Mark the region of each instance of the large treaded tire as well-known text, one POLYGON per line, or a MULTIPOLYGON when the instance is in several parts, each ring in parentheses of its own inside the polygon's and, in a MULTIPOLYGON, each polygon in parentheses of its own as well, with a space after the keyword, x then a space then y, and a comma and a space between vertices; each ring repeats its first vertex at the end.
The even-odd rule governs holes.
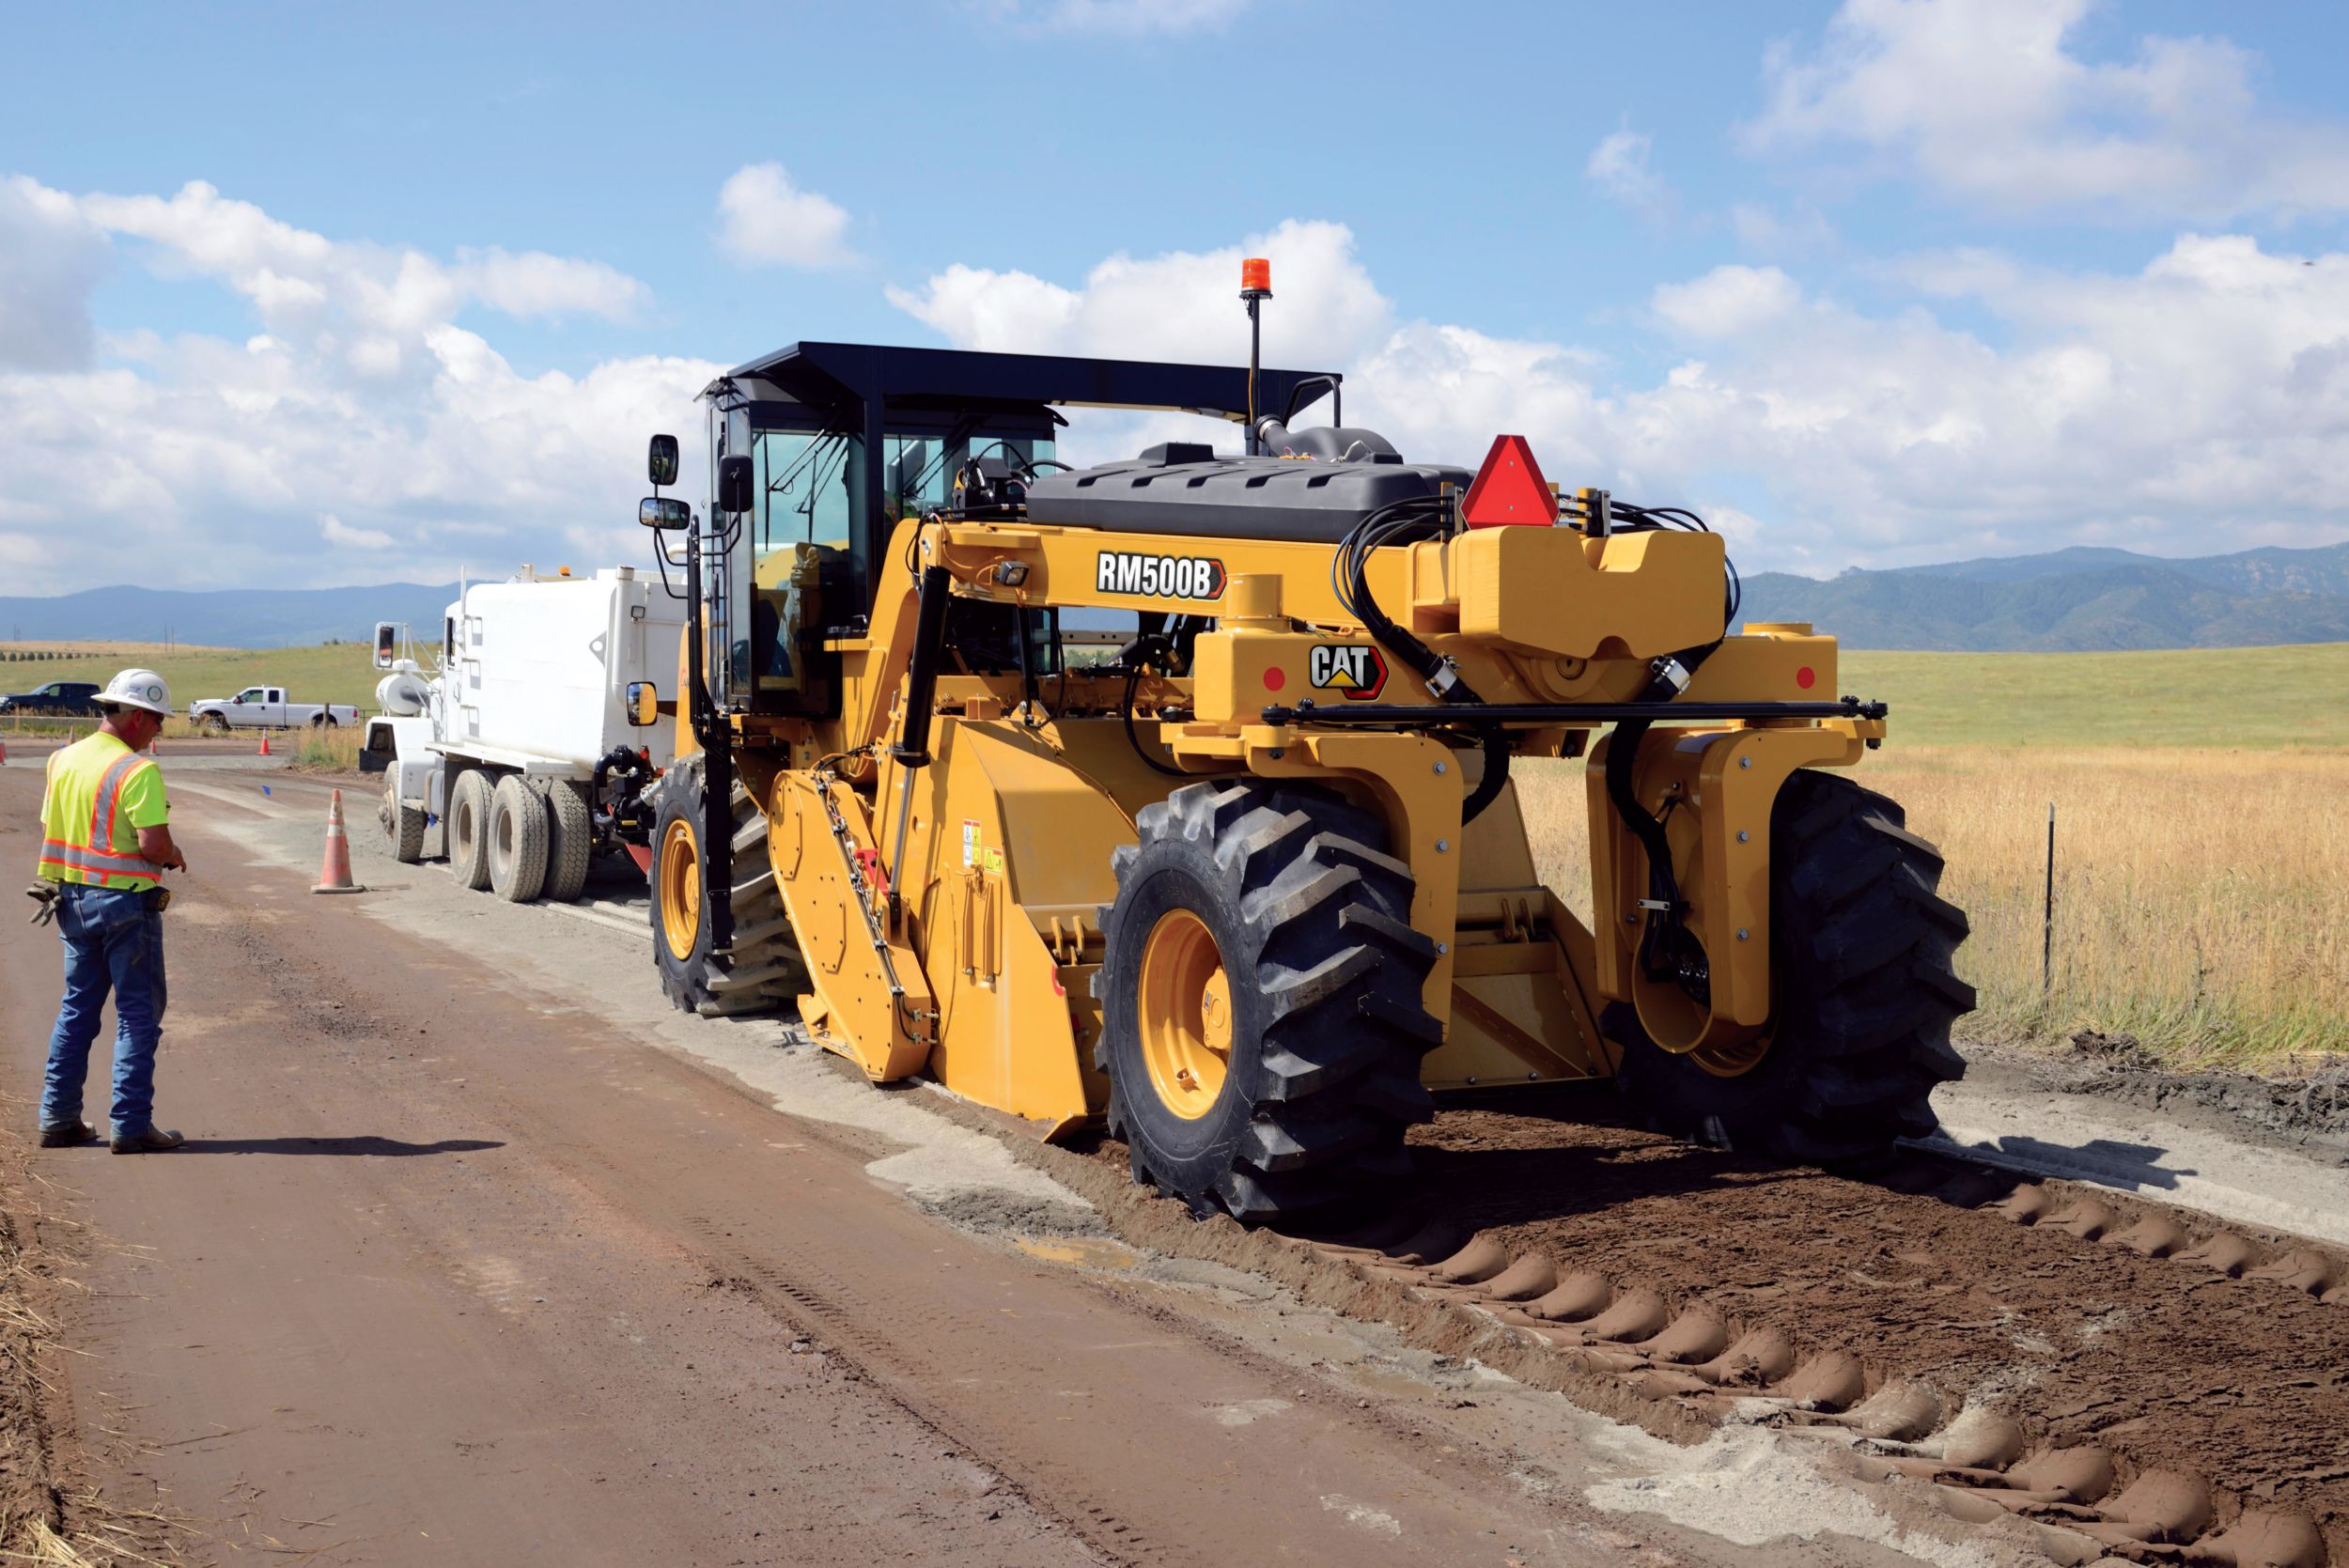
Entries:
POLYGON ((1183 1202, 1200 1218, 1221 1212, 1253 1223, 1381 1198, 1409 1170, 1404 1129, 1432 1115, 1432 1100, 1419 1080, 1420 1059, 1440 1040, 1440 1025, 1423 1008, 1422 988, 1436 957, 1435 943, 1408 925, 1414 885, 1409 867, 1385 854, 1386 833, 1377 819, 1320 790, 1245 779, 1189 784, 1137 815, 1139 845, 1116 850, 1117 900, 1098 912, 1107 950, 1093 985, 1105 1015, 1095 1063, 1109 1075, 1108 1130, 1128 1144, 1134 1179, 1183 1202), (1179 1115, 1154 1083, 1138 1023, 1144 948, 1171 911, 1188 911, 1211 935, 1229 986, 1230 1032, 1223 1083, 1202 1115, 1179 1115))
POLYGON ((491 889, 500 899, 517 904, 536 901, 543 888, 547 869, 551 829, 545 798, 521 774, 507 774, 495 784, 490 816, 490 862, 491 889))
POLYGON ((587 798, 582 786, 568 780, 550 780, 546 796, 551 832, 543 896, 553 902, 573 902, 582 894, 588 873, 593 846, 593 825, 587 798))
POLYGON ((398 795, 399 770, 396 768, 386 768, 383 800, 379 810, 379 819, 391 842, 396 860, 402 864, 417 864, 423 860, 428 814, 423 807, 407 805, 398 795))
POLYGON ((664 992, 678 1009, 710 1017, 769 1012, 788 1005, 806 986, 806 971, 785 911, 767 847, 767 818, 738 782, 733 792, 733 907, 735 928, 730 956, 710 954, 710 890, 705 882, 691 951, 681 956, 674 952, 663 928, 661 855, 673 820, 689 822, 698 842, 706 777, 705 760, 697 754, 673 767, 661 783, 653 836, 654 862, 650 871, 652 947, 664 992))
POLYGON ((1868 1167, 1889 1157, 1898 1138, 1928 1135, 1938 1124, 1928 1099, 1936 1085, 1962 1078, 1966 1064, 1949 1042, 1952 1023, 1974 1006, 1975 993, 1952 970, 1953 954, 1968 934, 1968 917, 1937 893, 1944 860, 1936 846, 1907 831, 1900 805, 1837 774, 1801 769, 1781 790, 1772 817, 1772 959, 1777 1005, 1768 1051, 1750 1072, 1726 1078, 1653 1046, 1622 1003, 1608 1008, 1607 1032, 1626 1044, 1622 1082, 1667 1128, 1714 1144, 1801 1163, 1868 1167))
POLYGON ((468 768, 459 772, 450 791, 450 804, 444 827, 450 868, 460 885, 478 892, 490 886, 489 835, 492 791, 490 776, 479 768, 468 768))

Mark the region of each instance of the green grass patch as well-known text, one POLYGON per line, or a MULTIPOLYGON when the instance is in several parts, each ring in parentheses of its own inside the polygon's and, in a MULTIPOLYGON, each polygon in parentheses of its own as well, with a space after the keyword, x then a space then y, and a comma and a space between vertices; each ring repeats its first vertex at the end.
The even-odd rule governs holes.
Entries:
POLYGON ((2349 643, 2293 646, 2105 653, 1969 653, 1842 650, 1841 690, 1891 705, 1889 746, 1986 747, 2097 746, 2331 749, 2349 747, 2349 643))

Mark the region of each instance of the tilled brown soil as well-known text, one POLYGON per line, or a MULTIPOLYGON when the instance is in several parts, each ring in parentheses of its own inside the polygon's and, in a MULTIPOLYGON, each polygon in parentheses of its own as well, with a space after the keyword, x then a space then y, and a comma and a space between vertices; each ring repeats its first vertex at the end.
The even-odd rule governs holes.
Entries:
MULTIPOLYGON (((1756 1328, 1776 1329, 1804 1371, 1725 1379, 1741 1392, 1799 1393, 1805 1371, 1854 1358, 1865 1381, 1820 1402, 1861 1428, 1893 1393, 1929 1389, 1928 1416, 1861 1451, 1934 1459, 1962 1411, 2011 1416, 2022 1441, 2004 1476, 1974 1476, 1997 1493, 2047 1453, 2110 1454, 2110 1477, 2033 1510, 2049 1522, 2109 1525, 2130 1486, 2150 1472, 2175 1472, 2210 1488, 2210 1522, 2168 1533, 2167 1554, 2189 1541, 2226 1543, 2230 1526, 2256 1532, 2312 1518, 2336 1563, 2349 1562, 2349 1299, 2341 1258, 2291 1238, 2233 1230, 2162 1205, 2057 1187, 2029 1188, 1978 1169, 1920 1159, 1875 1184, 1704 1150, 1627 1125, 1603 1092, 1446 1111, 1415 1134, 1417 1246, 1394 1239, 1415 1227, 1401 1219, 1362 1233, 1386 1248, 1324 1254, 1421 1299, 1457 1303, 1517 1326, 1576 1369, 1551 1384, 1591 1404, 1589 1372, 1615 1367, 1640 1393, 1719 1415, 1727 1402, 1690 1389, 1689 1367, 1756 1328), (1503 1258, 1543 1280, 1595 1275, 1616 1304, 1654 1292, 1675 1327, 1719 1320, 1703 1355, 1673 1355, 1653 1327, 1616 1336, 1561 1322, 1487 1274, 1503 1258), (2247 1254, 2232 1275, 2189 1259, 2213 1235, 2241 1239, 2247 1254), (1480 1249, 1486 1263, 1459 1262, 1448 1282, 1434 1268, 1454 1247, 1480 1249)), ((1361 1302, 1392 1317, 1393 1296, 1366 1291, 1361 1302)), ((2304 1556, 2246 1554, 2245 1561, 2308 1561, 2304 1556)), ((1122 1167, 1124 1150, 1111 1142, 1097 1157, 1122 1167)))
POLYGON ((1426 1203, 1494 1234, 1509 1252, 1545 1251, 1562 1265, 1655 1286, 1671 1298, 1707 1301, 1732 1321, 1771 1321, 1809 1344, 1843 1346, 1884 1374, 1930 1382, 1952 1408, 1975 1400, 2013 1410, 2035 1435, 2062 1445, 2096 1440, 2140 1466, 2201 1469, 2218 1485, 2262 1498, 2295 1501, 2349 1521, 2349 1309, 2278 1283, 2240 1280, 1976 1208, 1811 1171, 1767 1166, 1615 1124, 1466 1110, 1418 1132, 1426 1203))

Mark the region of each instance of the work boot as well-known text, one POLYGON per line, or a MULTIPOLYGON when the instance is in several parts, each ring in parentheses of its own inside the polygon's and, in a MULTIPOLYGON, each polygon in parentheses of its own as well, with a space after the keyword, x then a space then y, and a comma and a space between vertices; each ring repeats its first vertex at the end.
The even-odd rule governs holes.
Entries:
POLYGON ((87 1123, 76 1122, 43 1126, 39 1130, 39 1141, 40 1147, 49 1148, 74 1146, 96 1141, 99 1136, 95 1128, 87 1123))
POLYGON ((180 1132, 150 1127, 141 1133, 126 1135, 118 1132, 112 1139, 111 1151, 117 1155, 170 1150, 179 1146, 185 1141, 180 1132))

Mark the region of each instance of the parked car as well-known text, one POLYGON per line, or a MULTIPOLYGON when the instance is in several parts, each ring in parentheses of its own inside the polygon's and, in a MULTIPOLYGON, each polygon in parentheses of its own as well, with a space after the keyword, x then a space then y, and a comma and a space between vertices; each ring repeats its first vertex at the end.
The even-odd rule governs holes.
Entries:
POLYGON ((61 680, 51 682, 29 692, 0 696, 0 716, 95 716, 99 713, 94 700, 102 688, 99 683, 61 680))
POLYGON ((359 709, 353 705, 289 703, 285 689, 270 686, 253 686, 227 699, 200 699, 190 705, 189 719, 201 731, 219 735, 234 728, 281 728, 307 725, 330 728, 358 721, 359 709))

